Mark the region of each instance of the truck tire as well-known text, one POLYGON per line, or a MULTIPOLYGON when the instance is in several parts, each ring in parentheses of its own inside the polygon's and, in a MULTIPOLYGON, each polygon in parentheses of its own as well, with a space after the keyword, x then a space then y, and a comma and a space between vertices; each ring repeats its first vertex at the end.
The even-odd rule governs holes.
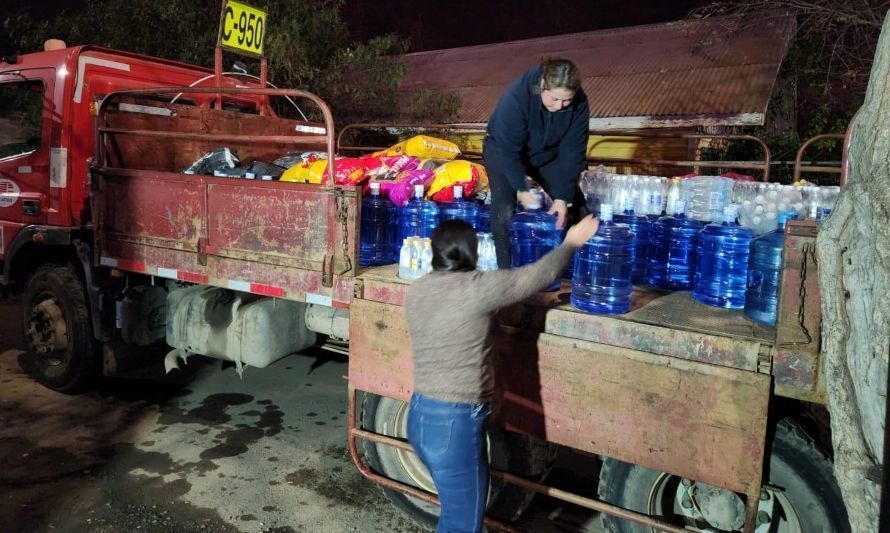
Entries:
POLYGON ((27 356, 25 360, 31 368, 24 368, 45 386, 64 393, 75 393, 84 391, 94 384, 99 372, 98 359, 92 333, 84 286, 72 266, 43 265, 29 278, 23 294, 23 336, 27 356))
MULTIPOLYGON (((841 533, 850 531, 845 507, 837 483, 832 474, 832 465, 829 459, 804 432, 801 427, 789 418, 778 423, 769 457, 769 485, 764 488, 774 500, 774 507, 770 514, 772 523, 778 518, 778 524, 767 524, 768 531, 775 533, 841 533), (769 487, 777 487, 782 490, 774 490, 769 487)), ((714 526, 706 521, 693 524, 695 518, 685 517, 678 501, 678 489, 681 481, 678 477, 611 459, 604 459, 600 475, 599 496, 604 500, 624 508, 664 518, 681 526, 685 524, 701 528, 714 526)), ((650 533, 653 529, 613 517, 604 516, 604 524, 610 533, 650 533)))
MULTIPOLYGON (((556 447, 548 443, 532 440, 524 436, 495 429, 489 429, 489 450, 493 468, 504 470, 532 479, 542 480, 549 471, 555 459, 556 447)), ((369 441, 362 441, 364 459, 374 472, 435 494, 435 487, 427 470, 415 454, 369 441)), ((409 407, 405 402, 367 393, 362 401, 361 428, 392 437, 407 438, 407 415, 409 407)), ((493 477, 491 481, 487 514, 501 520, 511 521, 518 518, 532 500, 534 493, 503 482, 493 477)), ((385 495, 395 506, 423 527, 435 529, 439 513, 439 506, 416 499, 396 490, 382 488, 385 495)))

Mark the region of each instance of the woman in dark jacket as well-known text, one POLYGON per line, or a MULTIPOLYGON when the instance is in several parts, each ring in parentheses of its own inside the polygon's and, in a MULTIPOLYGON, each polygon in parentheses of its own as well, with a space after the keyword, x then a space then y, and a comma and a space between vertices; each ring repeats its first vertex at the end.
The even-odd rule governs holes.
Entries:
POLYGON ((528 190, 526 175, 541 184, 554 201, 550 212, 558 216, 558 227, 564 227, 570 208, 577 218, 586 213, 585 202, 578 186, 579 175, 586 167, 586 154, 589 126, 589 109, 586 95, 580 86, 580 75, 574 63, 565 59, 549 59, 528 71, 510 84, 498 103, 488 123, 483 155, 492 193, 491 224, 500 269, 511 267, 508 231, 508 225, 516 201, 529 208, 536 201, 528 190))
POLYGON ((414 360, 414 393, 411 399, 408 421, 409 440, 432 475, 442 505, 437 532, 467 533, 480 531, 487 501, 489 481, 485 428, 493 392, 490 327, 491 318, 499 308, 518 302, 543 289, 562 272, 575 250, 585 243, 598 229, 598 220, 588 216, 569 230, 564 243, 536 262, 518 269, 483 272, 476 271, 477 251, 476 235, 471 225, 461 220, 446 220, 432 233, 433 271, 412 283, 407 295, 406 312, 414 360))

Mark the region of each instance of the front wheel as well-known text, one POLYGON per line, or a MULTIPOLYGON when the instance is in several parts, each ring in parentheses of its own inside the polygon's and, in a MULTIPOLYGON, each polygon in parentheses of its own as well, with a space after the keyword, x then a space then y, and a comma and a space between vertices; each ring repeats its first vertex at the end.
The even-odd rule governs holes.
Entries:
MULTIPOLYGON (((761 490, 756 533, 838 533, 850 531, 845 507, 828 458, 798 426, 787 419, 778 424, 769 458, 769 483, 761 490)), ((740 496, 730 491, 612 459, 604 459, 600 475, 599 494, 602 499, 624 508, 659 517, 680 526, 685 526, 692 531, 739 531, 745 524, 745 504, 740 496)), ((650 533, 653 529, 609 516, 603 519, 610 533, 650 533)))
MULTIPOLYGON (((549 471, 555 458, 556 450, 554 446, 516 434, 490 428, 488 432, 488 446, 492 467, 501 470, 505 470, 530 479, 542 479, 549 471)), ((427 469, 416 454, 369 441, 364 441, 363 455, 369 466, 376 472, 385 476, 432 493, 436 492, 435 486, 427 469)), ((407 439, 407 424, 409 404, 390 398, 367 394, 362 403, 361 428, 388 436, 407 439)), ((503 482, 493 477, 490 484, 487 514, 496 518, 509 521, 517 519, 530 502, 534 493, 503 482)), ((439 507, 412 497, 396 490, 383 488, 384 493, 393 504, 417 523, 425 527, 434 529, 438 520, 439 507)))
POLYGON ((97 378, 99 369, 84 287, 73 267, 59 265, 42 265, 28 280, 23 296, 23 316, 22 325, 28 366, 25 370, 33 374, 45 386, 66 393, 76 393, 89 388, 97 378))

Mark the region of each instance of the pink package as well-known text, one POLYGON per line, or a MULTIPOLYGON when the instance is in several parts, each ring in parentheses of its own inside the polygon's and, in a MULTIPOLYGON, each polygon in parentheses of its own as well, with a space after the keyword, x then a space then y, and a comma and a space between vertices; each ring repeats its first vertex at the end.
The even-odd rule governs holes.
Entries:
POLYGON ((415 169, 413 170, 403 171, 396 175, 395 179, 390 180, 377 178, 375 181, 381 184, 381 194, 388 197, 396 206, 405 206, 413 195, 414 186, 420 184, 426 188, 433 180, 433 171, 422 169, 415 169))

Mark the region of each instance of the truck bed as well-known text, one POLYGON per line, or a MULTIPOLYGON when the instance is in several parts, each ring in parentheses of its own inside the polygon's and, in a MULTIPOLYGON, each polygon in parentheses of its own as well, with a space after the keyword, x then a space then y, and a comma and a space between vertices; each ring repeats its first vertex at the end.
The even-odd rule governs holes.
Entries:
MULTIPOLYGON (((576 309, 569 302, 571 286, 565 279, 559 291, 538 293, 521 303, 502 310, 498 315, 499 324, 568 337, 752 371, 758 370, 758 354, 769 351, 775 344, 776 328, 760 324, 746 317, 742 311, 714 308, 695 301, 687 291, 663 291, 647 285, 634 286, 631 311, 623 315, 596 315, 576 309)), ((359 275, 364 291, 364 299, 404 306, 404 297, 411 282, 397 277, 397 264, 363 269, 359 275)))
MULTIPOLYGON (((719 309, 695 302, 687 291, 669 292, 642 285, 634 287, 631 312, 616 316, 593 315, 573 308, 569 303, 570 286, 565 281, 559 291, 537 294, 523 302, 500 311, 497 318, 501 326, 653 354, 747 371, 772 374, 776 395, 824 404, 825 393, 819 362, 821 343, 821 302, 818 283, 818 266, 815 256, 816 223, 809 221, 791 221, 787 224, 776 327, 765 326, 748 319, 742 311, 719 309)), ((402 307, 409 282, 398 278, 396 265, 363 269, 355 280, 355 297, 402 307)))

